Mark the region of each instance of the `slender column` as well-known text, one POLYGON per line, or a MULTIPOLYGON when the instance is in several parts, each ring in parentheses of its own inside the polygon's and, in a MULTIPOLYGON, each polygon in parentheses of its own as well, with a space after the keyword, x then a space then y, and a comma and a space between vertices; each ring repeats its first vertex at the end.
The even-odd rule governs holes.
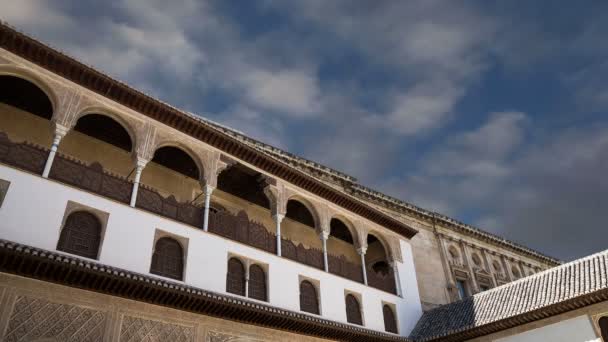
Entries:
POLYGON ((203 229, 205 232, 208 231, 209 212, 211 195, 214 189, 214 187, 209 185, 205 185, 203 188, 204 194, 204 210, 203 225, 203 229))
POLYGON ((245 264, 246 269, 245 270, 245 297, 249 297, 248 288, 249 288, 248 283, 249 285, 249 279, 250 275, 249 271, 250 267, 250 263, 248 259, 247 262, 245 264))
POLYGON ((281 214, 274 214, 273 217, 275 221, 276 229, 276 250, 277 256, 281 256, 281 224, 282 220, 285 216, 281 214))
POLYGON ((140 158, 137 158, 136 170, 135 171, 134 180, 130 202, 130 207, 135 207, 136 203, 139 186, 142 172, 144 168, 148 161, 140 158))
POLYGON ((54 159, 59 145, 61 140, 67 133, 69 129, 62 125, 55 123, 54 130, 54 136, 52 144, 42 175, 43 178, 48 178, 52 165, 54 159))
POLYGON ((393 261, 389 263, 391 265, 393 269, 394 277, 396 285, 396 294, 401 297, 402 295, 402 291, 399 273, 398 270, 397 262, 395 261, 393 261))
POLYGON ((327 272, 329 272, 328 262, 327 249, 327 240, 329 236, 330 233, 328 231, 324 231, 320 233, 320 237, 322 241, 322 245, 324 262, 324 270, 327 272))
POLYGON ((367 248, 368 247, 362 247, 358 249, 357 250, 361 258, 362 267, 362 271, 364 283, 366 285, 368 285, 366 269, 365 256, 367 248))

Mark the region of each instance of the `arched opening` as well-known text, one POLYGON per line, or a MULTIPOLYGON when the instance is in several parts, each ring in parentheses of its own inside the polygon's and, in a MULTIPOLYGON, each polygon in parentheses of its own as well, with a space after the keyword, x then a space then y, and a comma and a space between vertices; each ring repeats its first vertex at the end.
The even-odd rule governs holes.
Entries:
POLYGON ((320 314, 318 295, 317 297, 317 291, 314 285, 310 281, 304 280, 300 284, 300 310, 306 312, 316 314, 320 314))
POLYGON ((238 259, 233 257, 229 259, 228 264, 227 271, 226 288, 226 292, 239 295, 241 296, 245 296, 246 289, 245 268, 242 262, 238 259))
POLYGON ((302 203, 297 200, 291 199, 287 202, 286 211, 286 218, 287 218, 304 225, 311 228, 315 229, 315 222, 314 217, 310 210, 302 203))
POLYGON ((385 331, 397 334, 398 332, 397 323, 395 315, 393 310, 389 305, 385 304, 383 306, 383 317, 384 321, 385 331))
POLYGON ((604 316, 605 317, 602 317, 598 320, 598 324, 600 329, 601 335, 603 341, 608 341, 608 317, 604 316))
POLYGON ((322 241, 316 229, 316 213, 312 204, 300 198, 290 198, 286 204, 286 213, 281 225, 281 231, 283 239, 282 244, 282 254, 283 256, 323 270, 324 265, 322 248, 322 241))
POLYGON ((32 82, 15 76, 0 75, 0 162, 40 174, 44 166, 53 137, 50 119, 53 113, 53 107, 51 101, 45 92, 32 82))
POLYGON ((512 273, 515 279, 517 279, 521 278, 521 274, 519 270, 516 266, 512 266, 511 271, 512 269, 512 273))
POLYGON ((345 222, 337 218, 330 219, 330 234, 327 243, 329 272, 358 281, 363 281, 361 265, 361 259, 357 252, 353 235, 345 222))
MULTIPOLYGON (((80 117, 72 130, 63 138, 59 147, 60 154, 68 155, 71 157, 88 165, 99 164, 104 170, 121 176, 126 178, 133 168, 133 164, 131 154, 133 143, 131 136, 125 126, 109 116, 95 113, 91 113, 80 117)), ((57 167, 61 167, 54 163, 52 171, 56 171, 57 167)))
MULTIPOLYGON (((164 198, 173 197, 169 202, 173 205, 179 204, 188 204, 194 200, 202 191, 199 181, 201 172, 193 156, 181 148, 174 146, 163 146, 156 150, 152 159, 145 167, 142 173, 141 180, 142 188, 138 194, 137 205, 153 211, 162 213, 164 209, 156 206, 161 206, 159 202, 166 202, 164 198), (152 203, 158 203, 153 205, 156 209, 150 207, 152 203)), ((170 203, 165 203, 161 207, 165 207, 170 203)))
POLYGON ((474 266, 476 266, 478 268, 483 268, 483 264, 481 259, 479 255, 477 253, 473 253, 472 258, 471 256, 474 266))
POLYGON ((368 246, 365 257, 366 261, 366 269, 368 284, 373 287, 392 293, 396 293, 395 284, 395 280, 392 268, 390 267, 389 254, 383 243, 378 237, 371 233, 367 236, 367 244, 368 246))
POLYGON ((152 258, 150 273, 174 279, 181 280, 183 279, 183 274, 184 260, 183 249, 180 243, 175 239, 167 237, 163 237, 156 242, 152 258))
POLYGON ((349 293, 345 298, 346 305, 346 309, 347 321, 352 324, 363 325, 361 309, 359 302, 355 296, 349 293))
POLYGON ((267 301, 267 296, 266 275, 262 267, 258 266, 260 265, 252 264, 249 269, 248 294, 249 297, 255 299, 263 301, 267 301))
MULTIPOLYGON (((235 164, 219 174, 218 179, 218 183, 217 188, 224 193, 238 198, 247 202, 242 202, 243 206, 251 203, 266 210, 270 210, 270 204, 268 199, 264 192, 265 183, 263 175, 256 171, 248 168, 241 164, 235 164)), ((223 198, 228 196, 219 196, 223 198)))
POLYGON ((101 224, 99 220, 95 215, 85 211, 78 211, 70 214, 67 218, 64 226, 61 232, 57 248, 58 250, 77 255, 93 259, 97 259, 101 240, 101 224))

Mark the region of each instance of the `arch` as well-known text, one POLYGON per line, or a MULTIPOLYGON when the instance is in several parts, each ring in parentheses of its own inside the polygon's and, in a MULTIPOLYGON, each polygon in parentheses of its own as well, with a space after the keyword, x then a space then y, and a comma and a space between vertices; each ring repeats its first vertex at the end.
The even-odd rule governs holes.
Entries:
POLYGON ((368 248, 368 253, 369 251, 370 245, 371 245, 377 242, 379 243, 383 250, 385 258, 385 260, 389 262, 393 260, 391 251, 390 246, 387 242, 382 235, 375 232, 368 232, 366 240, 366 244, 368 248))
POLYGON ((319 315, 320 313, 319 304, 316 287, 308 280, 304 280, 300 282, 300 310, 302 311, 319 315))
POLYGON ((176 145, 165 145, 157 148, 154 153, 153 157, 151 161, 191 178, 198 180, 202 179, 202 169, 199 162, 197 160, 188 150, 176 145))
POLYGON ((313 228, 319 228, 318 214, 313 205, 308 201, 296 195, 289 198, 286 203, 286 212, 285 216, 293 220, 313 228))
POLYGON ((352 294, 347 294, 346 298, 345 296, 346 308, 347 322, 352 324, 363 325, 361 309, 359 302, 356 297, 352 294))
POLYGON ((53 116, 53 105, 48 95, 37 85, 26 79, 17 76, 9 75, 0 75, 0 102, 6 104, 50 121, 53 116))
POLYGON ((383 307, 383 317, 384 321, 385 331, 397 334, 398 332, 396 317, 394 313, 394 311, 388 304, 384 304, 383 307))
POLYGON ((196 180, 200 180, 204 179, 204 172, 205 168, 201 158, 199 156, 191 147, 184 143, 178 140, 162 139, 162 141, 157 143, 155 147, 150 150, 154 151, 151 155, 151 161, 154 157, 154 156, 159 149, 170 147, 179 150, 187 155, 194 163, 199 173, 199 178, 196 180))
POLYGON ((183 249, 180 243, 175 239, 168 237, 162 237, 156 241, 152 258, 150 273, 174 279, 181 280, 183 279, 183 274, 184 258, 183 249))
POLYGON ((353 225, 349 221, 342 218, 343 217, 335 216, 330 219, 330 235, 341 240, 354 245, 355 246, 359 246, 357 239, 357 233, 353 225))
POLYGON ((101 221, 93 214, 86 211, 75 211, 68 216, 61 232, 57 247, 57 250, 93 259, 97 259, 101 240, 101 221))
POLYGON ((79 117, 74 127, 74 130, 91 137, 108 143, 131 153, 135 144, 133 133, 129 131, 129 128, 120 121, 115 119, 115 117, 104 114, 96 113, 89 113, 79 117))
POLYGON ((226 292, 235 294, 245 296, 246 292, 245 268, 242 262, 237 258, 233 257, 228 260, 228 265, 226 285, 226 292))
POLYGON ((598 325, 600 329, 601 336, 603 341, 608 341, 608 317, 606 316, 602 316, 598 321, 598 325))
POLYGON ((265 185, 263 179, 263 175, 260 173, 239 163, 235 163, 224 170, 218 175, 217 182, 217 186, 218 190, 222 191, 255 204, 266 209, 271 209, 270 201, 264 192, 265 185))
POLYGON ((255 299, 263 301, 267 301, 267 296, 266 275, 262 267, 256 264, 252 264, 249 268, 248 294, 249 297, 255 299))
POLYGON ((142 143, 138 137, 138 130, 137 123, 133 122, 125 117, 125 116, 118 113, 114 110, 101 106, 96 105, 94 106, 89 106, 79 111, 72 122, 74 123, 74 126, 78 124, 78 121, 84 117, 94 114, 97 115, 101 115, 109 118, 119 124, 122 128, 128 135, 132 144, 132 152, 135 152, 139 143, 142 143))
POLYGON ((0 76, 11 76, 23 79, 33 84, 40 89, 44 93, 51 103, 52 108, 53 120, 57 111, 58 97, 52 86, 50 86, 48 82, 44 80, 38 75, 29 70, 19 66, 11 65, 0 65, 0 76))

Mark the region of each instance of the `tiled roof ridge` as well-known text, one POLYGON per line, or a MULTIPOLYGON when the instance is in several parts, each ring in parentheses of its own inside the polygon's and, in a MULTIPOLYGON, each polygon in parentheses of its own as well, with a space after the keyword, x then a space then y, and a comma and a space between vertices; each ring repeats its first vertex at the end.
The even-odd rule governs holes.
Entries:
POLYGON ((437 307, 425 312, 409 338, 419 341, 458 341, 487 334, 558 314, 608 299, 608 250, 604 250, 540 272, 451 303, 437 307), (448 318, 453 322, 467 322, 458 326, 444 329, 438 328, 440 322, 448 318), (504 303, 505 297, 511 298, 514 303, 504 303), (497 315, 492 318, 485 317, 493 313, 497 315), (475 316, 470 323, 471 315, 475 316), (607 292, 600 296, 600 292, 607 292), (432 329, 442 330, 436 332, 432 329), (594 298, 585 299, 590 296, 594 298))
POLYGON ((235 138, 237 134, 241 141, 273 158, 278 160, 291 167, 307 173, 307 170, 298 167, 297 162, 304 164, 305 168, 312 169, 324 174, 337 178, 342 181, 345 192, 360 198, 377 201, 383 205, 391 204, 399 207, 399 209, 420 215, 427 220, 439 219, 451 227, 459 229, 466 234, 479 235, 501 245, 506 246, 553 264, 561 264, 559 260, 519 244, 467 224, 462 223, 445 215, 424 209, 412 204, 385 194, 358 183, 356 178, 318 163, 293 154, 245 135, 238 131, 193 113, 178 108, 147 93, 130 86, 125 82, 103 72, 96 67, 82 62, 78 59, 58 48, 50 45, 12 26, 5 21, 0 20, 0 24, 5 26, 35 41, 40 44, 48 46, 57 52, 94 71, 152 99, 175 110, 181 114, 229 135, 235 138))
POLYGON ((0 239, 0 250, 4 249, 21 254, 33 256, 67 264, 73 267, 101 272, 116 277, 147 283, 165 288, 171 290, 201 296, 228 303, 241 305, 249 307, 254 307, 262 311, 294 318, 341 329, 352 330, 367 336, 375 336, 393 341, 401 341, 406 342, 411 341, 406 337, 400 336, 366 328, 361 326, 335 321, 308 313, 294 311, 273 306, 269 304, 263 303, 239 296, 211 291, 165 279, 152 275, 148 275, 103 264, 75 256, 31 246, 3 239, 0 239))

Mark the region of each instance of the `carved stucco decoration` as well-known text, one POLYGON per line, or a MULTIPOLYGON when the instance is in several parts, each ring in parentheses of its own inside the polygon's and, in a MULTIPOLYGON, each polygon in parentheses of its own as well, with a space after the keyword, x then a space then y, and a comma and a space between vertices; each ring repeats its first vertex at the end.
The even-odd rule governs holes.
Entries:
POLYGON ((205 341, 208 342, 264 342, 264 340, 259 339, 246 336, 240 336, 234 335, 218 332, 212 331, 208 331, 205 341))
POLYGON ((44 340, 69 341, 103 341, 107 314, 104 312, 78 306, 51 302, 46 300, 22 296, 18 296, 15 302, 6 333, 3 340, 8 342, 44 340))
POLYGON ((202 166, 201 164, 202 178, 203 186, 207 186, 213 189, 217 188, 217 182, 219 174, 226 169, 232 165, 236 164, 236 161, 224 155, 217 151, 207 150, 201 150, 200 154, 201 160, 202 166))
POLYGON ((195 335, 195 328, 192 326, 186 326, 130 316, 124 316, 121 326, 120 338, 120 342, 161 342, 165 341, 178 342, 190 342, 194 341, 195 335))
POLYGON ((270 202, 271 207, 272 215, 280 215, 284 217, 286 213, 286 207, 287 203, 285 189, 284 185, 279 182, 275 185, 268 184, 264 189, 264 193, 270 202))

